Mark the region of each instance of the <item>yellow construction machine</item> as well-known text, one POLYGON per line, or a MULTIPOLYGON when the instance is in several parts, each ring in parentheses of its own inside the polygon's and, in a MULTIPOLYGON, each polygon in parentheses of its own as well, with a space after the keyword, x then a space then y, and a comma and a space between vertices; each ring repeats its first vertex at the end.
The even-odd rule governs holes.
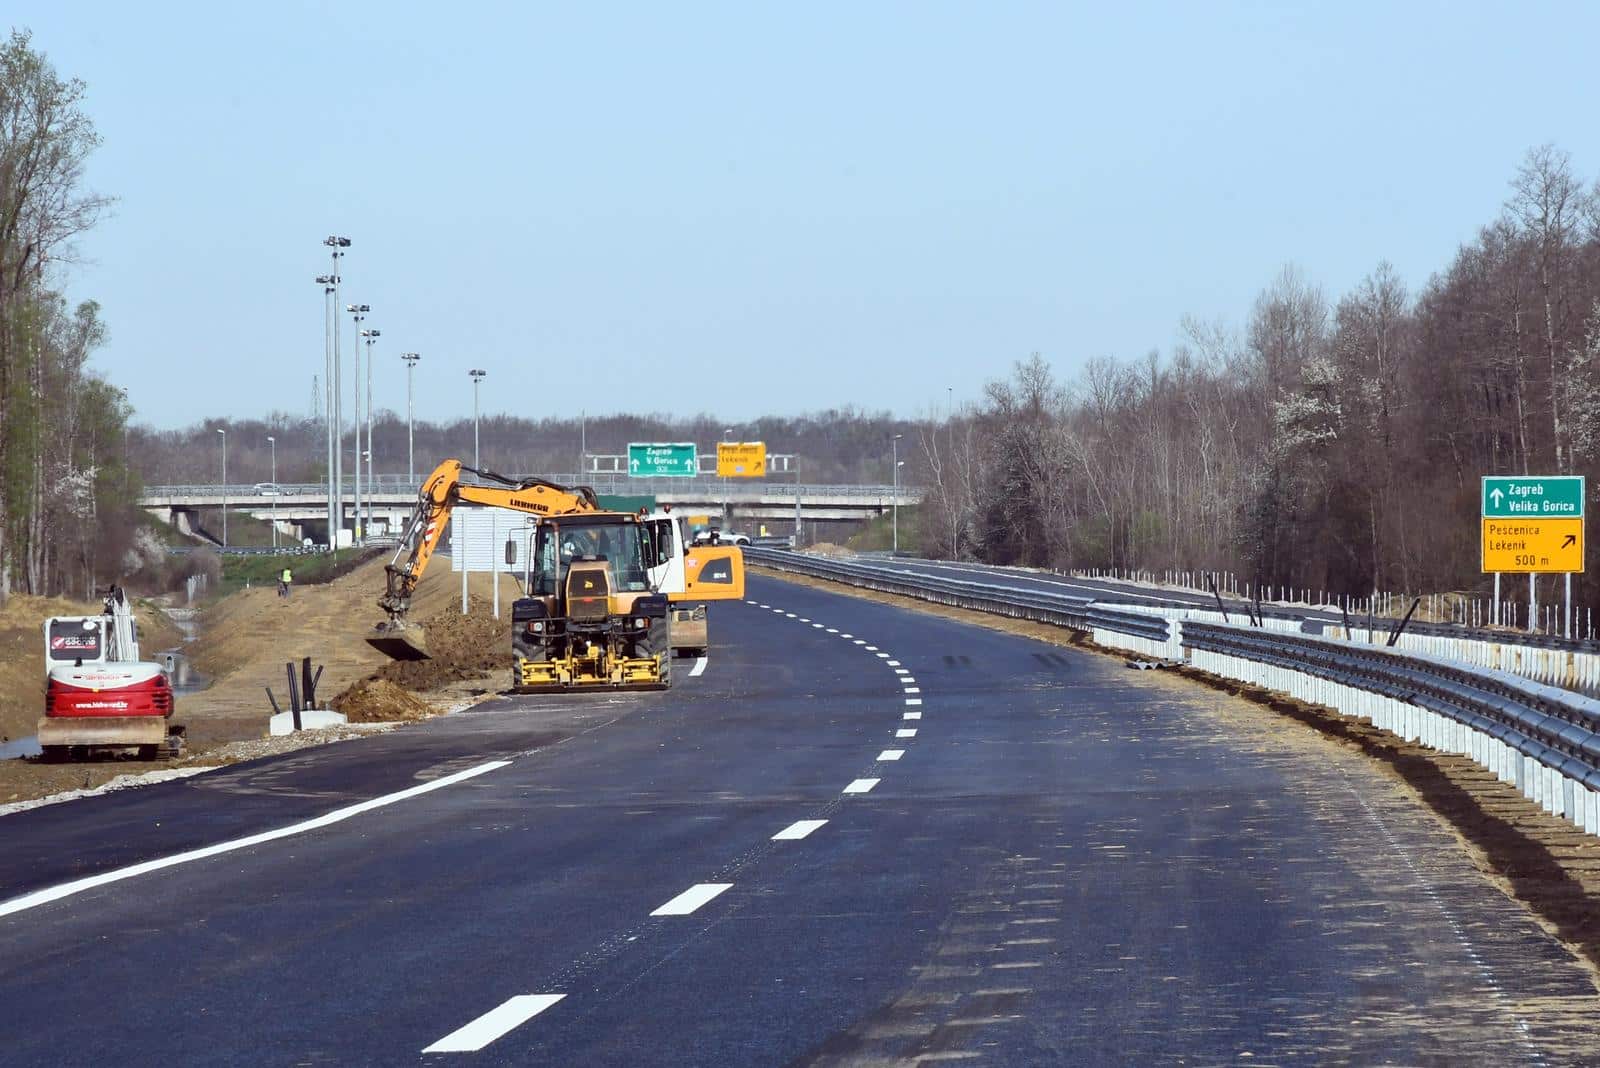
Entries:
MULTIPOLYGON (((457 504, 471 504, 507 508, 539 517, 527 547, 522 596, 512 605, 513 688, 521 690, 563 689, 592 685, 664 688, 670 683, 673 619, 695 620, 686 635, 703 649, 705 609, 685 602, 740 598, 744 591, 742 554, 735 546, 687 547, 652 516, 603 510, 589 487, 568 487, 537 478, 514 480, 447 460, 424 483, 396 557, 386 568, 386 592, 378 603, 388 617, 367 641, 394 659, 425 659, 428 650, 421 629, 406 620, 411 598, 457 504), (463 483, 462 473, 471 473, 494 485, 463 483)), ((507 544, 507 563, 516 559, 516 543, 507 544)))

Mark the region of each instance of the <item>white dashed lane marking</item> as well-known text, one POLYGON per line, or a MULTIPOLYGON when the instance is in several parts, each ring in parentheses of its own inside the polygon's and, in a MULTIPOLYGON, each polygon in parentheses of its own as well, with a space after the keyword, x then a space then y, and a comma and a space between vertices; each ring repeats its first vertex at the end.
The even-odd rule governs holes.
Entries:
POLYGON ((728 883, 704 883, 694 885, 650 913, 652 917, 665 916, 680 916, 689 915, 730 888, 734 884, 728 883))
POLYGON ((903 720, 920 720, 923 714, 919 711, 908 711, 903 714, 903 720))
POLYGON ((897 660, 890 659, 886 662, 888 666, 893 667, 898 669, 901 662, 897 660))
POLYGON ((878 761, 898 761, 904 754, 904 750, 900 749, 889 749, 881 752, 877 758, 878 761))
POLYGON ((908 706, 920 706, 922 702, 921 698, 907 698, 904 703, 908 706))
POLYGON ((704 671, 708 662, 708 657, 697 657, 695 663, 689 674, 690 677, 696 677, 701 675, 704 671))
POLYGON ((877 778, 862 778, 853 781, 841 791, 845 794, 863 794, 869 792, 881 781, 877 778))
POLYGON ((902 728, 896 730, 896 738, 914 738, 917 734, 917 729, 913 728, 902 728))
POLYGON ((799 820, 771 837, 773 841, 785 841, 800 840, 806 838, 829 821, 821 819, 799 820))
POLYGON ((921 691, 919 687, 913 686, 906 686, 903 692, 906 694, 919 694, 921 691))
POLYGON ((565 998, 563 994, 536 994, 515 996, 422 1050, 423 1053, 472 1052, 479 1050, 565 998))

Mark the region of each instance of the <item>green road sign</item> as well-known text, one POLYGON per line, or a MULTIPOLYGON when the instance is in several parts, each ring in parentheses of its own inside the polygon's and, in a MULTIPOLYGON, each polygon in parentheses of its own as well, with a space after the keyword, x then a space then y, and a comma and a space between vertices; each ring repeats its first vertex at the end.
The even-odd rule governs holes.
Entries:
POLYGON ((1584 518, 1585 481, 1582 476, 1487 476, 1482 478, 1482 518, 1559 518, 1580 519, 1584 518))
POLYGON ((628 447, 628 475, 639 477, 695 477, 698 473, 697 446, 693 443, 630 443, 628 447))

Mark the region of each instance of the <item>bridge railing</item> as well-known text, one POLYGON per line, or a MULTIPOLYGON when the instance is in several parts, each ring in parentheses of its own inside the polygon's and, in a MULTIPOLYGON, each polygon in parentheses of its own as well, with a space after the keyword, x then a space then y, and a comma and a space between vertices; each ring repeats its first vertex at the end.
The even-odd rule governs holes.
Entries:
MULTIPOLYGON (((661 479, 638 479, 606 477, 582 484, 570 476, 556 475, 548 480, 567 485, 590 484, 600 494, 637 495, 739 501, 756 499, 783 500, 825 498, 891 504, 896 500, 896 486, 868 484, 848 485, 785 482, 774 480, 722 480, 714 478, 661 479)), ((140 499, 143 504, 156 505, 184 498, 221 499, 225 494, 230 502, 268 504, 274 497, 325 498, 328 489, 325 483, 279 483, 273 484, 175 484, 147 486, 140 499)), ((418 487, 401 476, 380 476, 375 483, 362 482, 362 492, 388 496, 409 496, 417 494, 418 487)), ((903 485, 898 487, 899 503, 906 504, 921 500, 922 488, 903 485)), ((347 501, 354 493, 353 479, 343 482, 347 501)))
POLYGON ((880 564, 814 557, 780 550, 746 549, 752 564, 970 609, 1044 621, 1091 633, 1097 643, 1159 657, 1209 673, 1284 693, 1299 700, 1329 707, 1429 747, 1471 758, 1554 815, 1563 816, 1590 834, 1600 834, 1600 701, 1512 673, 1424 652, 1287 632, 1282 622, 1270 629, 1183 618, 1194 606, 1166 611, 1098 608, 1091 599, 1007 586, 1000 581, 960 582, 880 564))

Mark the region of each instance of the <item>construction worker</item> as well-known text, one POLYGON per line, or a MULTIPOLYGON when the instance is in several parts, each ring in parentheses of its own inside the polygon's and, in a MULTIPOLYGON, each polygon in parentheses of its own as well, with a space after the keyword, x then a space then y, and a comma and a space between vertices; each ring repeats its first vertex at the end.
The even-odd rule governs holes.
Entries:
POLYGON ((278 592, 280 597, 287 599, 290 595, 290 586, 292 579, 292 573, 290 568, 286 566, 282 569, 279 582, 278 592))

